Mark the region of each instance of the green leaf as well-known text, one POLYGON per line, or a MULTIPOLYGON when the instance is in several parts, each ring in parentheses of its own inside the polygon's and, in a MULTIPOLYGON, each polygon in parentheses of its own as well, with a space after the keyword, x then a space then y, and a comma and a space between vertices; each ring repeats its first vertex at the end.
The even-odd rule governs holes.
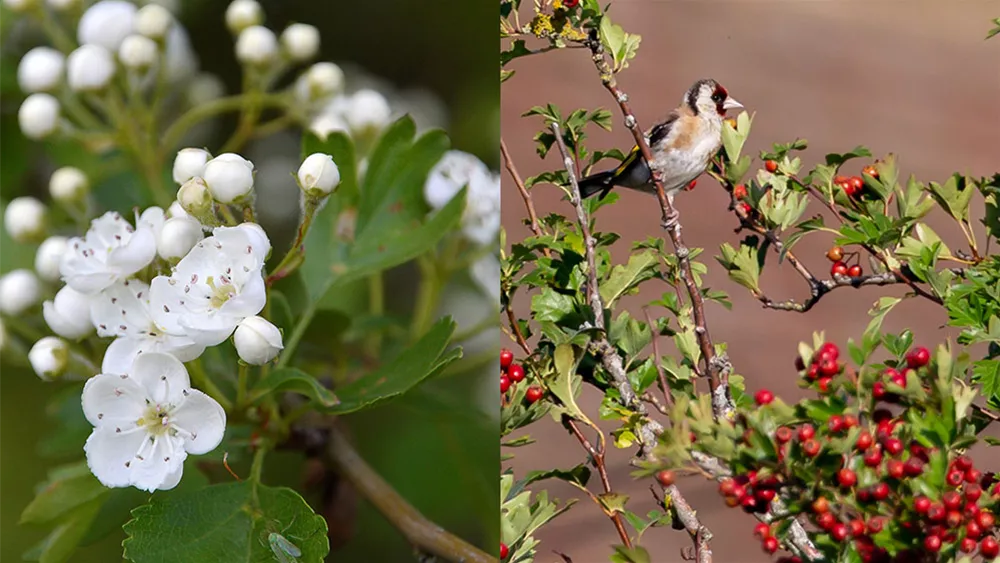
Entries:
POLYGON ((985 359, 973 363, 973 381, 977 382, 981 387, 981 393, 987 400, 994 409, 1000 409, 1000 360, 994 359, 985 359))
POLYGON ((622 27, 612 22, 606 14, 601 17, 598 32, 599 38, 608 53, 612 55, 615 73, 628 67, 628 60, 635 56, 641 39, 639 35, 626 33, 622 27))
POLYGON ((723 146, 727 159, 731 162, 739 162, 743 147, 748 137, 753 117, 746 112, 741 112, 737 119, 737 126, 735 129, 729 125, 724 123, 721 131, 723 146))
POLYGON ((647 550, 642 547, 635 547, 629 548, 622 546, 614 546, 615 552, 611 555, 610 560, 613 563, 651 563, 652 559, 647 550))
POLYGON ((136 563, 185 563, 197 561, 260 562, 277 560, 268 543, 268 535, 277 532, 301 550, 301 563, 321 563, 329 551, 326 522, 322 516, 316 515, 298 493, 288 488, 274 488, 247 481, 209 486, 199 491, 154 496, 149 503, 133 510, 133 519, 124 526, 127 537, 123 543, 126 558, 136 563))
POLYGON ((969 206, 974 190, 966 178, 958 174, 953 174, 943 185, 935 182, 930 182, 929 186, 932 196, 955 220, 968 222, 969 216, 969 206))
POLYGON ((448 316, 435 323, 421 339, 409 347, 393 360, 383 364, 379 369, 337 389, 336 395, 340 400, 339 404, 323 409, 327 413, 343 414, 357 411, 396 397, 438 373, 453 361, 461 357, 462 353, 461 347, 444 352, 457 324, 448 316))
POLYGON ((723 243, 720 249, 723 255, 716 258, 728 271, 730 278, 737 283, 754 292, 759 292, 759 283, 760 265, 757 257, 758 252, 756 248, 742 243, 738 251, 727 243, 723 243))
POLYGON ((101 508, 102 499, 94 499, 76 507, 66 514, 44 540, 23 556, 43 563, 63 563, 69 561, 101 508))
POLYGON ((585 487, 591 475, 590 469, 584 463, 567 470, 560 469, 544 470, 538 470, 529 472, 521 479, 514 484, 507 496, 508 499, 514 497, 531 484, 540 481, 550 479, 558 479, 581 487, 585 487))
POLYGON ((64 516, 66 512, 105 495, 109 491, 93 475, 84 461, 67 466, 64 466, 49 474, 49 478, 37 495, 21 514, 20 524, 42 524, 64 516))
POLYGON ((322 407, 334 407, 340 402, 335 394, 321 384, 311 375, 295 368, 280 368, 272 372, 255 384, 249 391, 250 403, 255 403, 269 394, 281 391, 289 391, 298 393, 307 397, 322 407))
POLYGON ((620 297, 636 287, 642 282, 654 276, 659 260, 655 253, 651 251, 644 251, 630 256, 627 265, 618 265, 613 268, 609 277, 600 287, 600 292, 605 308, 610 309, 615 301, 620 297))
POLYGON ((547 386, 549 390, 562 404, 572 417, 582 421, 588 421, 589 419, 576 403, 576 395, 578 391, 581 378, 576 372, 578 361, 572 345, 567 343, 557 346, 554 355, 554 361, 557 372, 556 380, 547 386))

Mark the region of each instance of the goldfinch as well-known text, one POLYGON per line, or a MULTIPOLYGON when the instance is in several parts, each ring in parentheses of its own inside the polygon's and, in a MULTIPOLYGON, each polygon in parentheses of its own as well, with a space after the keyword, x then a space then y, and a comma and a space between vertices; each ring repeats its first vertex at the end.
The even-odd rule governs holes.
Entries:
MULTIPOLYGON (((671 197, 703 173, 713 157, 721 147, 721 132, 725 115, 728 110, 742 108, 742 104, 730 96, 724 87, 712 79, 703 79, 696 82, 686 93, 680 106, 672 111, 665 119, 655 124, 645 135, 653 158, 651 165, 659 172, 666 194, 671 197)), ((584 198, 600 193, 603 198, 615 185, 655 194, 655 188, 647 165, 636 145, 617 168, 588 176, 579 182, 581 194, 584 198)))

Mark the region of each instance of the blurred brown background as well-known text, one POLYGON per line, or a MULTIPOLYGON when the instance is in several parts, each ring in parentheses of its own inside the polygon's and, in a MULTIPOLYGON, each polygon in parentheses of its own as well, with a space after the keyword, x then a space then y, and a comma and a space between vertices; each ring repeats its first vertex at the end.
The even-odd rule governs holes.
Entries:
MULTIPOLYGON (((890 152, 900 155, 901 179, 915 173, 920 181, 942 181, 956 171, 982 176, 1000 171, 1000 39, 984 42, 992 18, 1000 16, 1000 1, 817 2, 685 1, 620 0, 613 3, 609 15, 629 32, 643 35, 639 55, 618 79, 644 128, 677 104, 690 84, 703 76, 717 79, 756 116, 745 154, 755 155, 772 143, 808 138, 811 147, 801 155, 806 170, 822 160, 826 152, 843 152, 863 143, 878 157, 890 152)), ((733 312, 711 305, 706 313, 715 342, 726 342, 737 372, 746 376, 750 391, 765 387, 793 399, 801 395, 792 366, 797 343, 824 329, 828 338, 843 345, 849 337, 858 338, 869 320, 866 311, 880 295, 903 293, 897 288, 842 289, 829 294, 808 315, 765 310, 743 289, 730 282, 713 258, 722 242, 738 243, 735 218, 727 214, 728 195, 714 181, 702 176, 696 189, 679 197, 678 204, 687 245, 707 249, 708 285, 731 293, 733 312)), ((573 50, 517 60, 511 67, 518 73, 502 87, 502 134, 523 177, 557 166, 558 156, 540 162, 530 138, 541 126, 540 119, 518 117, 533 105, 551 102, 564 109, 607 107, 616 115, 614 133, 592 132, 590 148, 630 148, 633 143, 610 96, 601 86, 586 50, 573 50)), ((583 500, 540 532, 539 562, 562 561, 552 550, 569 554, 575 563, 607 561, 609 546, 619 541, 608 519, 588 500, 583 500)), ((725 507, 712 484, 697 476, 681 480, 682 490, 715 535, 716 562, 769 561, 752 536, 753 518, 725 507)), ((630 241, 661 234, 656 200, 642 194, 624 193, 619 203, 598 213, 598 230, 622 233, 615 255, 618 262, 625 261, 630 241)), ((571 467, 585 458, 577 441, 545 418, 529 430, 539 443, 512 451, 515 473, 552 466, 571 467)), ((913 328, 918 343, 934 344, 948 335, 942 309, 913 300, 895 308, 884 329, 913 328)), ((655 507, 646 482, 631 479, 627 451, 609 454, 609 473, 616 490, 630 495, 629 508, 640 515, 655 507)), ((777 265, 772 253, 762 278, 763 289, 773 298, 804 298, 808 291, 791 268, 777 265)), ((641 540, 658 562, 680 561, 679 548, 691 545, 686 533, 653 528, 641 540)), ((522 202, 508 176, 503 177, 503 216, 509 242, 528 236, 522 202)), ((796 254, 819 274, 830 267, 823 255, 831 240, 818 233, 798 243, 796 254)), ((533 192, 539 215, 554 211, 571 215, 571 209, 553 186, 540 186, 533 192)), ((651 282, 644 293, 623 302, 635 312, 664 289, 651 282)), ((945 222, 929 221, 945 240, 957 245, 962 233, 945 222)), ((551 481, 551 494, 562 499, 581 496, 571 488, 551 481)), ((587 390, 582 405, 596 414, 597 394, 587 390)), ((979 455, 980 460, 999 467, 998 455, 979 455)), ((845 170, 856 174, 865 161, 850 162, 845 170)), ((527 315, 527 299, 520 295, 518 314, 527 315)))

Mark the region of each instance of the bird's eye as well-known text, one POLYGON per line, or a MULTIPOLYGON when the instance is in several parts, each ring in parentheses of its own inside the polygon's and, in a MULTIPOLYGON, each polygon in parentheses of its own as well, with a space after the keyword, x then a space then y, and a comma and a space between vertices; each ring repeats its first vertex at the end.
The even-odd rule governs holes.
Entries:
POLYGON ((719 103, 723 102, 725 98, 725 94, 717 91, 716 92, 712 94, 711 98, 714 102, 719 103))

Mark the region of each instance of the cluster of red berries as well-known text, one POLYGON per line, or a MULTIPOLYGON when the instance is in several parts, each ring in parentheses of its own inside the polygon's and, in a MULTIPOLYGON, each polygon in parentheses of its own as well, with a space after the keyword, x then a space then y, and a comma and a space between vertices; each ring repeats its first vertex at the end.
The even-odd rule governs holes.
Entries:
POLYGON ((828 250, 826 257, 832 262, 831 271, 831 276, 839 276, 858 277, 863 275, 863 270, 859 262, 849 266, 844 260, 845 253, 843 248, 839 246, 834 246, 828 250))
POLYGON ((829 389, 830 383, 836 375, 840 374, 843 368, 839 361, 839 349, 837 345, 828 342, 823 344, 813 355, 807 369, 801 357, 796 357, 796 369, 804 373, 807 380, 816 384, 821 393, 826 393, 829 389))
MULTIPOLYGON (((513 363, 514 357, 512 352, 505 348, 500 351, 500 363, 501 369, 500 384, 500 388, 502 395, 506 393, 515 385, 525 379, 525 371, 522 365, 513 363)), ((544 393, 541 387, 532 385, 525 391, 525 399, 529 404, 533 404, 543 397, 544 393)))
POLYGON ((877 400, 889 403, 894 403, 898 402, 899 397, 886 389, 886 382, 890 382, 902 388, 906 388, 909 375, 919 369, 927 365, 930 361, 930 351, 925 347, 915 347, 905 357, 907 367, 901 371, 895 368, 890 367, 885 369, 882 374, 882 379, 873 383, 872 388, 873 397, 877 400))
POLYGON ((760 477, 757 471, 750 472, 722 480, 719 485, 719 492, 723 497, 727 506, 734 508, 738 506, 748 513, 765 513, 770 509, 770 504, 776 497, 782 484, 777 477, 772 475, 760 477))

